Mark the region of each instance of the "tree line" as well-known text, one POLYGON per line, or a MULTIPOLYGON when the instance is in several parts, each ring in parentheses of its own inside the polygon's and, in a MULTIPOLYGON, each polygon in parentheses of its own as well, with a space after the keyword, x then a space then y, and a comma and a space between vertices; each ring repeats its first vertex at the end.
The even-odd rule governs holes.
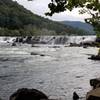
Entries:
POLYGON ((33 35, 69 35, 73 34, 78 35, 84 35, 88 34, 88 32, 80 29, 71 27, 72 26, 67 26, 57 22, 53 21, 50 20, 39 16, 35 14, 34 14, 20 5, 15 1, 9 0, 0 0, 0 35, 13 36, 17 36, 15 35, 19 36, 30 35, 28 36, 33 35))

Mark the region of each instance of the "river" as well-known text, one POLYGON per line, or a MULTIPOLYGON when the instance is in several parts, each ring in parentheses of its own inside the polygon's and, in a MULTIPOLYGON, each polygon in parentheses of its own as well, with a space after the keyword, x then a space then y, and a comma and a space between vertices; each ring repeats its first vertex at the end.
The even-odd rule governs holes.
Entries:
POLYGON ((74 91, 78 93, 81 98, 81 100, 85 100, 85 96, 86 94, 91 88, 89 84, 89 80, 93 78, 99 77, 100 73, 100 61, 93 61, 88 59, 90 53, 91 54, 97 54, 97 48, 90 47, 86 48, 78 47, 67 47, 61 46, 60 48, 56 48, 44 46, 38 47, 31 47, 30 45, 16 46, 15 47, 9 46, 5 46, 1 45, 0 48, 0 97, 4 100, 8 100, 10 95, 18 89, 21 88, 34 88, 42 91, 46 94, 51 98, 62 100, 72 100, 72 96, 74 91), (39 53, 40 54, 44 54, 44 56, 36 55, 30 55, 31 52, 39 53))

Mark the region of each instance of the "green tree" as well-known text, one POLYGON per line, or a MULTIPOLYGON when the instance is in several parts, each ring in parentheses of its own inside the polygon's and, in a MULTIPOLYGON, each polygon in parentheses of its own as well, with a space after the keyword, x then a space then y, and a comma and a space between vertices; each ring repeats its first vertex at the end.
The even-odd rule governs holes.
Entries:
POLYGON ((58 13, 62 12, 66 10, 70 10, 71 11, 75 8, 80 8, 79 13, 82 14, 86 13, 90 14, 91 17, 86 19, 85 20, 85 21, 93 26, 95 31, 97 32, 95 33, 100 33, 100 0, 51 0, 51 3, 48 4, 48 6, 50 10, 51 11, 46 13, 46 15, 52 16, 54 13, 58 13))

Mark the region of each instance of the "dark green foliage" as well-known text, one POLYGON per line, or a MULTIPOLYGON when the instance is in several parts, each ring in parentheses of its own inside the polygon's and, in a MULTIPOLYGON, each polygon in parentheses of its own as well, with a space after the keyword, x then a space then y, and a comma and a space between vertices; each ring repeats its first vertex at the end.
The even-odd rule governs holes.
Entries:
MULTIPOLYGON (((32 13, 28 10, 26 9, 22 6, 18 4, 18 3, 11 0, 0 0, 0 35, 8 35, 13 36, 18 35, 18 36, 22 35, 20 36, 30 35, 28 36, 35 35, 63 35, 61 34, 65 35, 71 33, 69 34, 81 35, 88 34, 88 33, 82 30, 76 29, 72 27, 64 25, 60 23, 49 20, 45 18, 39 16, 32 13)), ((59 0, 56 0, 56 3, 57 1, 59 6, 61 5, 66 3, 64 2, 59 2, 59 0)), ((61 10, 63 11, 64 9, 62 8, 61 10)), ((57 8, 60 9, 59 7, 57 8)))
POLYGON ((63 21, 60 23, 66 24, 64 25, 69 25, 75 28, 83 29, 84 30, 89 32, 87 33, 90 33, 92 35, 96 33, 93 31, 93 28, 91 24, 90 26, 90 24, 78 21, 63 21))
POLYGON ((81 14, 87 13, 91 15, 92 17, 85 19, 86 22, 92 25, 93 25, 94 29, 96 32, 96 33, 100 33, 100 0, 51 0, 51 4, 50 2, 48 6, 50 10, 51 11, 45 14, 51 16, 55 13, 57 13, 62 12, 66 10, 70 10, 71 11, 75 8, 84 8, 81 10, 80 11, 81 14), (59 4, 60 1, 60 6, 59 4))

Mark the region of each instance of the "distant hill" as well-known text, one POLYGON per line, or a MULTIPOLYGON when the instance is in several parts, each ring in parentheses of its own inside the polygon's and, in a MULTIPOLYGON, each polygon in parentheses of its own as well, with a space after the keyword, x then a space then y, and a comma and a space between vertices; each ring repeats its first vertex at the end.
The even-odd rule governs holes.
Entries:
POLYGON ((69 25, 73 27, 81 29, 87 31, 91 34, 95 34, 94 30, 93 32, 93 27, 89 24, 83 22, 77 21, 63 21, 60 23, 66 24, 64 25, 69 25))
POLYGON ((32 12, 28 10, 22 6, 17 3, 16 1, 8 0, 0 0, 0 35, 8 35, 13 36, 18 35, 18 36, 22 35, 23 36, 30 35, 28 36, 33 35, 68 35, 66 34, 72 35, 70 34, 79 35, 84 35, 88 34, 88 32, 77 28, 75 28, 71 26, 62 24, 63 23, 55 22, 50 20, 37 15, 32 13, 32 12))

